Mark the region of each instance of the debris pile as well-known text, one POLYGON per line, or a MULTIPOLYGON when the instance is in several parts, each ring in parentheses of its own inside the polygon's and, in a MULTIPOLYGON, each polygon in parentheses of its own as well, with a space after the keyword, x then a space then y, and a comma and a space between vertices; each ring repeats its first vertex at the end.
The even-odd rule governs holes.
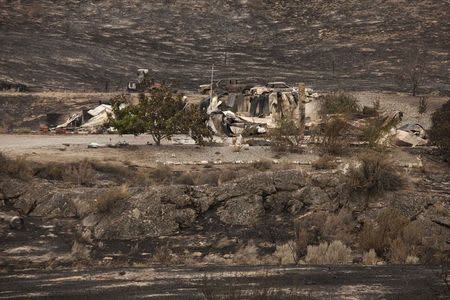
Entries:
POLYGON ((65 122, 53 128, 56 132, 74 131, 74 130, 81 131, 85 131, 89 133, 101 133, 105 131, 108 120, 108 115, 112 114, 112 109, 111 105, 105 104, 100 104, 100 105, 90 110, 83 110, 70 116, 65 122))

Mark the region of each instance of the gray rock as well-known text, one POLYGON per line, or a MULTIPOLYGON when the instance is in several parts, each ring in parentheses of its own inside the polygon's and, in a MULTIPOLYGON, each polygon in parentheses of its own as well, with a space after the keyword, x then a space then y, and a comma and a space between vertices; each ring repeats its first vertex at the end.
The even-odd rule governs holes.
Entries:
POLYGON ((255 195, 250 196, 243 196, 234 198, 229 200, 221 207, 216 211, 221 221, 227 224, 234 225, 253 225, 257 223, 262 215, 264 214, 264 210, 262 202, 262 197, 255 195))

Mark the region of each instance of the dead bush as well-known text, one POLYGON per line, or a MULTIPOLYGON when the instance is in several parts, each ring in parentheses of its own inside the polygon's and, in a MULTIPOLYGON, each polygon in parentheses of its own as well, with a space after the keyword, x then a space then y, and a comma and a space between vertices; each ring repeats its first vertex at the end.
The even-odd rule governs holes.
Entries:
POLYGON ((432 115, 432 126, 429 131, 429 135, 430 139, 435 145, 439 147, 444 155, 444 158, 450 163, 450 100, 448 100, 442 107, 435 111, 432 115))
POLYGON ((398 190, 402 184, 402 180, 392 165, 392 162, 388 161, 383 154, 373 152, 369 152, 359 156, 360 164, 351 168, 350 169, 348 175, 348 182, 350 189, 356 192, 364 193, 368 196, 372 196, 383 193, 385 191, 389 191, 398 190))
POLYGON ((363 256, 362 263, 365 265, 377 265, 381 260, 382 259, 378 258, 376 253, 374 249, 370 249, 369 251, 364 253, 363 256))
POLYGON ((313 162, 312 163, 312 167, 317 170, 326 170, 333 169, 337 167, 337 164, 332 157, 331 155, 326 154, 319 157, 320 158, 313 162))
POLYGON ((263 160, 256 161, 251 164, 252 167, 257 170, 261 171, 265 171, 269 170, 273 168, 273 162, 267 159, 261 159, 263 160))
POLYGON ((409 255, 406 257, 405 264, 418 264, 420 260, 417 256, 411 255, 409 255))
POLYGON ((235 179, 239 177, 239 172, 237 171, 239 170, 226 168, 222 170, 219 176, 219 184, 234 180, 235 179))
POLYGON ((91 164, 88 160, 84 160, 79 162, 68 165, 64 171, 62 177, 63 180, 79 185, 90 186, 95 185, 96 181, 96 173, 91 164))
POLYGON ((173 182, 174 184, 191 185, 195 185, 194 179, 192 174, 190 173, 183 173, 176 177, 174 177, 173 182))
POLYGON ((308 244, 315 242, 314 231, 309 231, 304 228, 297 228, 295 233, 295 237, 294 244, 289 244, 291 247, 292 255, 295 263, 297 264, 303 256, 304 257, 307 253, 307 248, 308 244))
POLYGON ((219 174, 217 171, 213 171, 209 172, 202 172, 198 174, 195 180, 197 186, 198 185, 210 185, 214 186, 218 185, 220 175, 219 174))
POLYGON ((233 258, 233 263, 239 265, 258 265, 262 263, 262 261, 261 261, 258 253, 258 249, 254 242, 251 240, 246 244, 241 246, 234 255, 233 258))
POLYGON ((95 212, 103 214, 110 212, 116 206, 119 201, 122 201, 130 197, 130 194, 128 190, 128 186, 122 185, 117 187, 113 187, 102 193, 97 196, 95 203, 95 212))
POLYGON ((323 127, 322 134, 320 138, 319 150, 322 154, 335 155, 339 155, 343 154, 347 151, 349 144, 349 126, 346 120, 342 118, 332 118, 327 120, 323 127))
POLYGON ((173 261, 174 255, 171 249, 166 245, 163 245, 156 248, 152 258, 154 262, 159 263, 165 265, 169 264, 173 261))
POLYGON ((321 106, 320 111, 322 115, 335 114, 342 114, 349 115, 358 114, 361 110, 360 105, 359 107, 358 100, 354 96, 341 92, 336 92, 334 93, 328 94, 322 97, 321 102, 321 106))
POLYGON ((157 167, 152 169, 146 176, 150 183, 157 184, 169 184, 172 182, 173 172, 171 168, 170 167, 163 164, 158 164, 157 167))
POLYGON ((134 176, 134 172, 131 171, 130 168, 119 165, 118 165, 107 163, 91 162, 92 168, 98 172, 113 176, 117 179, 130 179, 134 176))
POLYGON ((421 229, 419 224, 412 223, 396 209, 386 209, 379 214, 374 223, 369 223, 365 224, 360 235, 360 247, 364 250, 374 249, 379 256, 386 258, 395 263, 405 263, 408 256, 415 255, 416 249, 421 242, 422 229, 421 229))
POLYGON ((279 264, 281 265, 285 265, 296 264, 298 261, 296 255, 296 242, 291 240, 284 244, 275 246, 277 247, 273 255, 277 258, 279 264))
POLYGON ((352 242, 353 238, 354 220, 352 215, 349 211, 345 209, 341 209, 337 215, 333 214, 327 216, 325 223, 323 226, 322 231, 323 236, 328 240, 338 240, 342 241, 346 244, 350 244, 352 242))
POLYGON ((410 252, 408 245, 399 237, 398 237, 390 243, 389 248, 388 257, 391 263, 400 264, 404 264, 406 261, 406 259, 409 255, 409 250, 410 252))
POLYGON ((346 246, 340 241, 334 241, 330 244, 324 242, 316 246, 309 245, 307 249, 307 254, 305 258, 306 263, 311 264, 346 264, 351 262, 351 249, 346 246))
POLYGON ((301 145, 301 141, 303 140, 303 130, 299 124, 293 119, 285 117, 278 121, 277 127, 271 131, 270 135, 271 139, 271 149, 276 152, 281 152, 302 153, 301 145))
POLYGON ((27 181, 31 179, 33 175, 33 169, 30 162, 26 160, 26 159, 23 155, 13 159, 9 158, 0 152, 0 174, 11 176, 11 177, 27 181))
POLYGON ((63 177, 66 171, 67 165, 62 164, 60 163, 56 163, 50 162, 36 167, 36 176, 43 179, 52 180, 63 180, 63 177))

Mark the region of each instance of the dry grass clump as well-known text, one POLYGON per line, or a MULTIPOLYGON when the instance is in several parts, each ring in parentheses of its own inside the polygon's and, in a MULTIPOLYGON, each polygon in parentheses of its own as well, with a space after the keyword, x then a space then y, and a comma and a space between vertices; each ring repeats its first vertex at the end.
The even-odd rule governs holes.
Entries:
POLYGON ((337 164, 331 156, 327 154, 326 154, 318 158, 316 161, 312 162, 312 167, 317 170, 327 170, 336 168, 337 164))
POLYGON ((363 255, 362 262, 365 265, 376 265, 380 262, 382 261, 377 255, 374 249, 370 249, 369 251, 364 253, 363 255))
POLYGON ((158 164, 156 168, 153 168, 150 172, 146 173, 144 173, 145 178, 149 183, 154 184, 171 184, 173 175, 173 171, 170 167, 163 164, 158 164))
POLYGON ((360 157, 360 165, 355 167, 350 168, 348 175, 348 180, 350 187, 353 191, 364 193, 370 196, 383 193, 385 191, 389 191, 398 190, 402 184, 402 179, 395 170, 391 162, 386 159, 382 154, 374 152, 368 152, 361 156, 360 157))
POLYGON ((95 212, 103 214, 110 212, 116 206, 119 201, 122 201, 130 197, 130 192, 129 194, 128 186, 124 185, 120 185, 122 186, 113 187, 104 192, 97 196, 97 198, 95 201, 95 212))
POLYGON ((278 260, 278 264, 282 265, 286 265, 295 264, 298 262, 296 255, 296 241, 291 240, 286 243, 281 245, 277 245, 276 248, 275 252, 273 254, 277 259, 278 260))
POLYGON ((33 175, 33 169, 30 162, 23 156, 18 157, 14 159, 9 158, 0 152, 0 174, 7 175, 19 179, 27 181, 31 179, 33 175))
POLYGON ((262 263, 262 262, 259 258, 258 249, 254 242, 250 241, 246 244, 241 246, 237 251, 233 257, 233 262, 234 264, 243 265, 257 265, 262 263))
POLYGON ((71 164, 63 171, 62 176, 63 180, 66 181, 71 182, 78 185, 90 186, 95 185, 96 181, 96 173, 91 164, 88 160, 84 160, 77 163, 71 164))
POLYGON ((305 258, 306 263, 313 264, 346 264, 351 262, 351 249, 346 246, 340 241, 334 241, 330 244, 323 242, 317 246, 309 245, 307 249, 307 254, 305 258))

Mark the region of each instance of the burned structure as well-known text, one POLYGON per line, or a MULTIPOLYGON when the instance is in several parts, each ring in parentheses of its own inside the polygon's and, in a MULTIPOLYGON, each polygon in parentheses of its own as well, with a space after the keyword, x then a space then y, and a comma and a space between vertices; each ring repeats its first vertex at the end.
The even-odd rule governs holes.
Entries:
POLYGON ((227 136, 233 136, 241 134, 259 134, 266 133, 268 129, 275 128, 280 121, 285 118, 293 120, 303 128, 305 121, 305 104, 307 101, 306 89, 304 84, 299 84, 299 89, 292 89, 278 90, 274 88, 252 88, 250 94, 236 93, 224 93, 203 99, 200 106, 210 117, 209 125, 215 134, 223 134, 227 136))

